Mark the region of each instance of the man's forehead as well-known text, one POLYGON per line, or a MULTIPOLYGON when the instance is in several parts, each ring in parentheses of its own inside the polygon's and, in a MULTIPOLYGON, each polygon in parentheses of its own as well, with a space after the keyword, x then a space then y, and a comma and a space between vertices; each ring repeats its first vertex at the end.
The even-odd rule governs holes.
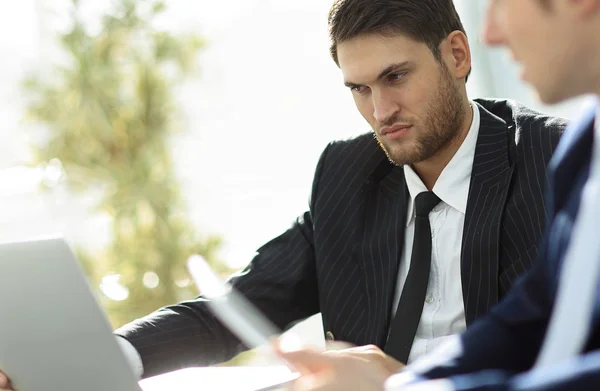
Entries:
POLYGON ((355 37, 342 41, 337 44, 337 53, 340 61, 346 58, 350 60, 380 54, 405 53, 409 55, 416 52, 420 52, 426 45, 402 34, 389 35, 375 34, 362 34, 355 37))

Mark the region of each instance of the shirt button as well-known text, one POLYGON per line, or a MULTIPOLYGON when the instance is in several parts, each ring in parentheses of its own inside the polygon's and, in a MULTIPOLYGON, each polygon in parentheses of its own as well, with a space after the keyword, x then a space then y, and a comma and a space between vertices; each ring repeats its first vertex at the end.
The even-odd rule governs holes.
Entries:
POLYGON ((334 335, 331 331, 327 331, 326 334, 326 340, 329 341, 333 341, 335 340, 335 336, 334 335))
POLYGON ((431 304, 435 301, 435 300, 434 296, 430 295, 426 297, 426 303, 431 304))

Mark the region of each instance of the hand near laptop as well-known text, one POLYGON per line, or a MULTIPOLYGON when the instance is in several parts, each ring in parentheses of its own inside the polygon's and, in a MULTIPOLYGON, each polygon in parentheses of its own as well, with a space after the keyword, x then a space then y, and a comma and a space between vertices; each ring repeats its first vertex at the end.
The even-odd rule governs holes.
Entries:
POLYGON ((10 382, 8 378, 4 373, 0 371, 0 391, 15 391, 10 384, 10 382))
POLYGON ((405 365, 383 352, 380 348, 375 345, 356 346, 340 345, 336 343, 334 346, 328 345, 328 349, 321 354, 334 357, 344 357, 353 358, 378 367, 389 376, 401 370, 405 365))
POLYGON ((301 375, 293 384, 290 389, 294 391, 350 391, 354 390, 367 391, 382 391, 386 380, 390 374, 387 364, 383 364, 379 359, 372 358, 381 356, 371 347, 362 347, 333 352, 321 352, 311 348, 306 348, 301 350, 286 352, 276 346, 275 348, 280 356, 295 367, 301 375))

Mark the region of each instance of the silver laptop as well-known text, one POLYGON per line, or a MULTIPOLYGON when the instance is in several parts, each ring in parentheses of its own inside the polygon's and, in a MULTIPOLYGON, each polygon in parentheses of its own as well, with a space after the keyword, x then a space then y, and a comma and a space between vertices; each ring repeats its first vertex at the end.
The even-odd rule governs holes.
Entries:
MULTIPOLYGON (((108 320, 95 297, 75 256, 65 241, 59 237, 11 243, 0 243, 0 369, 8 374, 17 390, 24 391, 43 391, 50 390, 73 391, 141 391, 127 360, 118 344, 108 320)), ((277 390, 295 377, 278 375, 271 379, 267 378, 260 381, 249 379, 243 390, 277 390)), ((174 375, 169 374, 163 379, 169 383, 174 375)), ((203 386, 201 377, 195 382, 199 388, 203 386)), ((152 389, 152 379, 147 379, 148 389, 152 389)), ((155 384, 160 385, 162 380, 158 379, 155 384)), ((206 374, 208 384, 211 377, 206 374)))
POLYGON ((9 375, 16 389, 26 391, 62 390, 67 391, 137 391, 141 390, 127 360, 119 347, 107 318, 95 298, 74 254, 61 237, 21 242, 0 244, 0 368, 9 375))

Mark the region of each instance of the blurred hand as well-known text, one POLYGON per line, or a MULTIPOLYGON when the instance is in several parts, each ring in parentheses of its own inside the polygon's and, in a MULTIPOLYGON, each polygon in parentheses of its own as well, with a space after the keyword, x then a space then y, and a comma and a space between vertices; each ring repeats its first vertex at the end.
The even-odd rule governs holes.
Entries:
POLYGON ((392 357, 384 353, 380 348, 375 345, 366 345, 364 346, 352 347, 339 350, 327 350, 322 354, 333 356, 342 356, 359 360, 372 365, 379 366, 382 371, 388 376, 390 376, 406 366, 392 357))
POLYGON ((2 372, 0 370, 0 391, 14 391, 7 376, 2 372))
POLYGON ((381 365, 372 363, 364 359, 357 359, 356 355, 332 354, 326 354, 309 348, 291 352, 284 352, 277 348, 279 355, 297 368, 301 376, 291 385, 291 390, 296 391, 382 391, 387 377, 387 372, 383 370, 381 365))

